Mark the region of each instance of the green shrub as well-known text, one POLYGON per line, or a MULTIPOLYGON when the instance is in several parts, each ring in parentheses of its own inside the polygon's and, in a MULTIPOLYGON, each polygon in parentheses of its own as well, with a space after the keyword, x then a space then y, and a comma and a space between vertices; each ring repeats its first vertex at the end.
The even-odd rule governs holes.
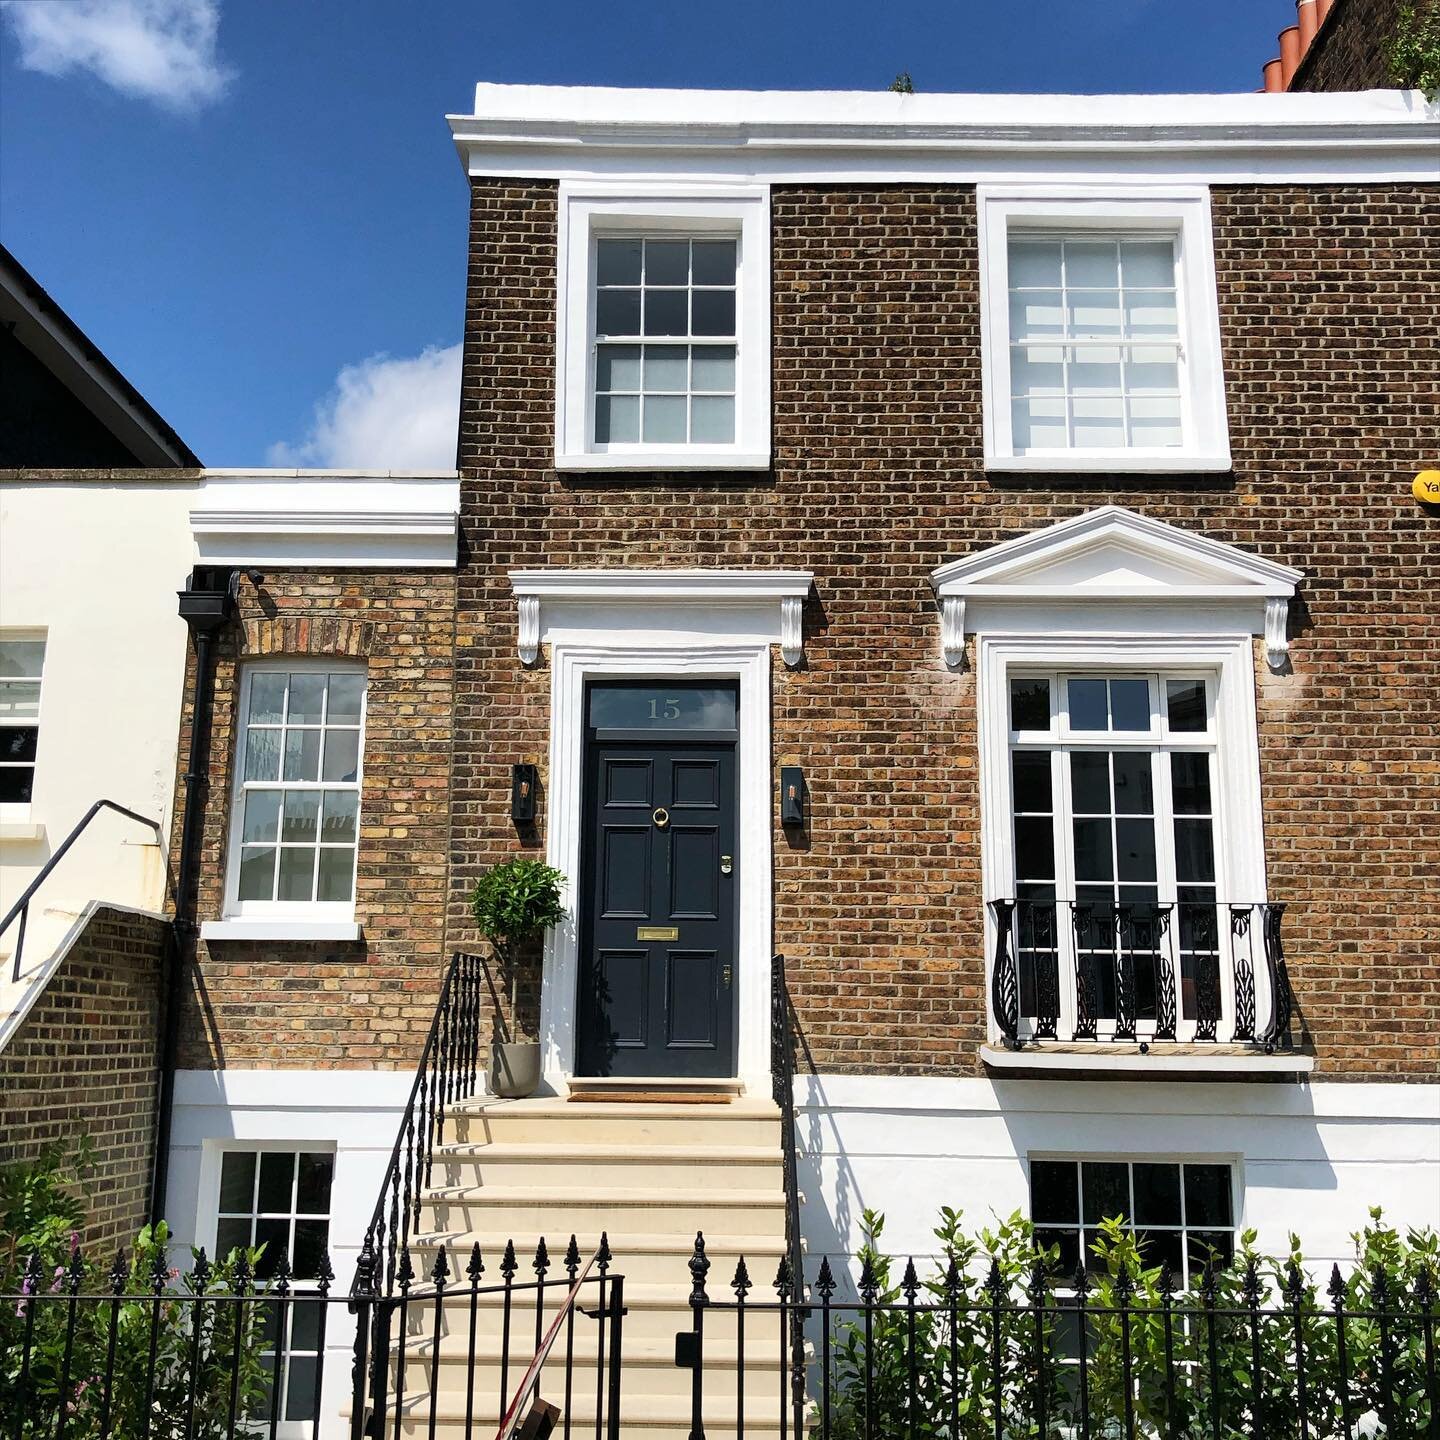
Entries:
POLYGON ((510 997, 512 1037, 517 1032, 519 1008, 517 991, 526 945, 564 919, 567 913, 561 900, 565 878, 558 870, 538 860, 516 857, 493 866, 478 879, 470 894, 470 908, 479 930, 493 945, 510 997))
POLYGON ((1432 104, 1440 94, 1440 3, 1432 1, 1422 6, 1409 3, 1399 6, 1394 28, 1385 45, 1385 57, 1393 79, 1401 86, 1420 89, 1432 104))

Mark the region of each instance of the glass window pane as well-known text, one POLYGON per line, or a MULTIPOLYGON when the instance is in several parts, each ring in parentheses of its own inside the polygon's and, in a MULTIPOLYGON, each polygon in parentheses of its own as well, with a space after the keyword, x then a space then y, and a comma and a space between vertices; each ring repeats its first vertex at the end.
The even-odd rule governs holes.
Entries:
POLYGON ((283 779, 290 781, 298 780, 311 781, 317 779, 321 736, 318 730, 286 731, 283 779))
MULTIPOLYGON (((1058 1254, 1054 1262, 1054 1273, 1063 1279, 1067 1279, 1074 1274, 1080 1259, 1079 1229, 1046 1229, 1035 1231, 1036 1246, 1047 1249, 1052 1246, 1057 1248, 1058 1254)), ((1073 1342, 1068 1353, 1073 1353, 1073 1342)))
POLYGON ((37 678, 41 676, 46 642, 42 639, 9 639, 0 641, 0 678, 37 678))
POLYGON ((287 1379, 285 1417, 288 1421, 304 1422, 313 1420, 315 1413, 315 1397, 317 1366, 317 1357, 313 1355, 292 1355, 287 1360, 287 1379))
POLYGON ((1061 283, 1061 241, 1012 238, 1008 245, 1009 267, 1009 286, 1013 289, 1023 287, 1058 287, 1061 283))
POLYGON ((1078 814, 1107 815, 1111 812, 1110 759, 1108 752, 1074 752, 1070 757, 1072 810, 1078 814))
POLYGON ((1168 680, 1166 684, 1167 710, 1169 727, 1172 731, 1187 732, 1205 731, 1207 727, 1206 688, 1203 680, 1168 680))
POLYGON ((691 433, 690 438, 693 443, 731 443, 734 439, 734 397, 728 396, 704 396, 693 399, 691 403, 691 433))
POLYGON ((1010 685, 1010 709, 1012 730, 1020 731, 1050 730, 1050 683, 1048 679, 1040 677, 1011 678, 1010 685))
POLYGON ((1135 1222, 1139 1225, 1179 1225, 1181 1221, 1180 1186, 1180 1166, 1173 1163, 1136 1163, 1133 1167, 1135 1207, 1135 1222))
POLYGON ((1117 396, 1121 389, 1121 351, 1107 347, 1087 346, 1073 349, 1070 354, 1069 389, 1071 394, 1089 396, 1117 396))
POLYGON ((1135 752, 1115 752, 1113 760, 1115 807, 1116 814, 1148 815, 1154 813, 1151 751, 1135 752))
POLYGON ((245 747, 244 780, 249 781, 275 781, 279 775, 281 732, 277 729, 260 729, 252 728, 246 731, 245 747))
POLYGON ((1122 1162, 1087 1162, 1082 1165, 1083 1218, 1087 1224, 1097 1224, 1102 1220, 1122 1216, 1129 1219, 1130 1206, 1128 1182, 1128 1166, 1122 1162))
POLYGON ((1077 1164, 1073 1161, 1033 1160, 1030 1167, 1031 1203, 1031 1220, 1037 1224, 1074 1225, 1079 1221, 1078 1205, 1077 1164))
POLYGON ((321 793, 314 791, 292 791, 285 792, 284 816, 282 838, 284 842, 312 844, 316 842, 321 793))
POLYGON ((299 847, 285 847, 281 848, 276 898, 281 901, 295 901, 308 902, 314 898, 314 884, 315 850, 309 846, 299 847))
POLYGON ((292 1208, 295 1173, 295 1155, 291 1152, 266 1151, 260 1154, 259 1163, 258 1213, 289 1213, 292 1208))
POLYGON ((1233 1234, 1225 1232, 1189 1232, 1187 1239, 1188 1258, 1192 1280, 1198 1277, 1202 1270, 1213 1263, 1222 1269, 1228 1267, 1233 1257, 1233 1234))
POLYGON ((309 1219, 296 1220, 294 1236, 293 1272, 296 1277, 302 1279, 312 1279, 317 1277, 328 1241, 329 1220, 309 1219))
POLYGON ((1184 884, 1213 884, 1215 877, 1212 831, 1212 821, 1208 819, 1178 819, 1174 821, 1177 882, 1184 884))
POLYGON ((39 718, 40 686, 39 681, 7 679, 0 681, 0 717, 13 720, 39 718))
POLYGON ((1178 369, 1178 354, 1174 347, 1137 347, 1130 349, 1125 365, 1125 388, 1132 396, 1163 395, 1178 395, 1179 384, 1178 369))
POLYGON ((283 711, 286 676, 282 673, 258 672, 252 674, 250 687, 249 722, 254 723, 279 723, 283 717, 283 711))
POLYGON ((1111 829, 1107 820, 1077 820, 1073 821, 1075 878, 1079 881, 1094 882, 1112 880, 1111 829))
POLYGON ((1154 820, 1148 819, 1118 819, 1115 823, 1118 878, 1121 882, 1136 883, 1153 882, 1156 878, 1156 849, 1154 820))
POLYGON ((1104 287, 1115 288, 1119 282, 1118 246, 1114 240, 1067 240, 1064 247, 1065 283, 1070 289, 1104 287))
POLYGON ((328 677, 329 691, 327 705, 327 721, 332 724, 360 724, 366 681, 364 675, 359 673, 333 673, 328 677))
POLYGON ((1175 287, 1174 241, 1166 238, 1155 240, 1123 241, 1120 246, 1122 283, 1128 288, 1161 287, 1175 287))
POLYGON ((1072 400, 1070 408, 1073 433, 1073 443, 1076 448, 1122 448, 1125 442, 1124 419, 1124 402, 1118 396, 1112 399, 1091 397, 1072 400))
POLYGON ((226 1151, 222 1156, 219 1208, 221 1212, 251 1213, 254 1201, 255 1153, 246 1151, 226 1151))
POLYGON ((0 768, 0 803, 9 804, 30 804, 33 797, 34 768, 30 766, 8 766, 0 768))
POLYGON ((32 726, 0 727, 0 761, 12 763, 31 763, 35 760, 38 743, 38 727, 32 726))
POLYGON ((734 730, 738 724, 738 692, 735 687, 721 683, 682 684, 659 687, 647 683, 639 685, 597 684, 589 689, 589 724, 596 729, 665 729, 734 730))
POLYGON ((1151 729, 1149 682, 1143 679, 1114 679, 1109 682, 1110 694, 1111 728, 1117 731, 1136 731, 1147 732, 1151 729))
POLYGON ((355 782, 358 774, 359 742, 359 730, 327 730, 325 737, 322 779, 329 781, 355 782))
POLYGON ((347 901, 352 898, 355 861, 355 852, 353 848, 323 846, 319 853, 318 891, 316 898, 323 902, 347 901))
POLYGON ((1183 436, 1180 397, 1176 396, 1155 398, 1131 397, 1127 402, 1130 430, 1129 443, 1134 446, 1151 448, 1181 445, 1183 436))
POLYGON ((1054 876, 1054 858, 1053 825, 1049 818, 1016 818, 1015 823, 1015 865, 1017 877, 1026 880, 1050 879, 1054 876))
MULTIPOLYGON (((232 1250, 249 1248, 251 1241, 251 1221, 248 1217, 243 1219, 220 1219, 217 1226, 215 1253, 214 1259, 226 1259, 232 1250)), ((248 1198, 246 1208, 249 1204, 248 1198)))
POLYGON ((255 1224, 255 1244, 265 1246, 265 1252, 256 1268, 256 1278, 268 1280, 273 1277, 281 1256, 288 1256, 289 1228, 291 1222, 287 1219, 273 1218, 269 1219, 258 1219, 255 1224))
POLYGON ((316 673, 292 673, 289 678, 289 688, 287 720, 291 724, 319 724, 323 717, 323 705, 326 686, 326 676, 316 673))
POLYGON ((292 1307, 289 1320, 288 1348, 293 1351, 313 1351, 317 1348, 319 1335, 319 1322, 322 1306, 318 1301, 297 1298, 292 1307))
POLYGON ((242 850, 238 887, 238 898, 243 901, 252 900, 270 901, 275 897, 273 893, 276 850, 273 846, 260 847, 247 847, 242 850))
POLYGON ((596 392, 625 391, 638 392, 641 387, 641 361, 642 347, 635 345, 600 345, 596 353, 596 392))
POLYGON ((1077 731, 1105 731, 1108 727, 1106 683, 1103 679, 1069 679, 1067 686, 1067 693, 1070 729, 1077 731))
POLYGON ((648 392, 682 392, 688 389, 689 346, 644 346, 644 377, 643 388, 648 392))
POLYGON ((595 404, 596 418, 596 443, 635 443, 639 438, 640 398, 636 396, 597 397, 595 404))
POLYGON ((330 791, 324 793, 323 820, 320 837, 323 842, 329 844, 353 844, 356 838, 356 825, 359 797, 354 791, 330 791))
POLYGON ((1176 752, 1170 758, 1173 811, 1178 814, 1207 815, 1211 813, 1211 800, 1208 756, 1200 753, 1176 752))
POLYGON ((694 347, 692 354, 692 388, 697 391, 733 391, 735 387, 735 367, 736 347, 706 345, 694 347))
POLYGON ((1121 332, 1120 292, 1113 290, 1072 290, 1067 290, 1067 334, 1076 337, 1101 337, 1118 336, 1121 332))
POLYGON ((687 401, 682 397, 654 397, 646 396, 643 417, 643 438, 646 443, 685 443, 687 436, 687 401))
POLYGON ((1065 391, 1064 350, 1058 347, 1028 345, 1013 345, 1011 349, 1011 378, 1012 394, 1017 397, 1046 396, 1061 396, 1065 391))
POLYGON ((1152 336, 1172 336, 1178 333, 1178 319, 1174 291, 1130 291, 1125 294, 1125 332, 1127 336, 1139 337, 1152 336))
POLYGON ((736 334, 736 297, 734 291, 718 290, 714 291, 695 291, 692 295, 692 333, 701 336, 730 336, 736 334))
POLYGON ((242 833, 242 842, 268 842, 273 844, 277 837, 280 808, 280 791, 249 791, 245 797, 242 833))
POLYGON ((1051 758, 1048 752, 1016 751, 1012 756, 1013 805, 1015 812, 1049 813, 1052 809, 1051 758))
POLYGON ((697 240, 692 243, 692 283, 696 285, 734 285, 736 281, 737 260, 735 240, 717 240, 711 241, 697 240))
POLYGON ((334 1155, 323 1152, 305 1152, 300 1154, 297 1195, 297 1212, 329 1215, 334 1162, 334 1155))
POLYGON ((1138 1232, 1136 1238, 1141 1248, 1142 1264, 1147 1268, 1157 1268, 1168 1263, 1172 1275, 1178 1283, 1184 1275, 1184 1233, 1178 1230, 1145 1230, 1138 1232))
POLYGON ((687 285, 689 278, 689 240, 647 240, 645 244, 644 262, 645 266, 644 282, 647 286, 660 286, 687 285))
POLYGON ((1064 328, 1064 316, 1061 290, 1012 293, 1010 297, 1010 331, 1012 339, 1019 340, 1049 336, 1061 336, 1064 328))
POLYGON ((1012 437, 1015 448, 1019 451, 1065 449, 1070 442, 1065 400, 1061 399, 1020 399, 1012 402, 1012 437))
POLYGON ((612 336, 631 336, 641 334, 641 290, 612 289, 598 291, 596 298, 596 337, 612 336))
POLYGON ((599 239, 596 246, 596 277, 598 285, 639 285, 641 278, 641 263, 642 241, 638 239, 599 239))
POLYGON ((680 290, 668 290, 656 291, 646 290, 644 297, 644 334, 648 336, 682 336, 688 333, 687 314, 688 291, 680 290))

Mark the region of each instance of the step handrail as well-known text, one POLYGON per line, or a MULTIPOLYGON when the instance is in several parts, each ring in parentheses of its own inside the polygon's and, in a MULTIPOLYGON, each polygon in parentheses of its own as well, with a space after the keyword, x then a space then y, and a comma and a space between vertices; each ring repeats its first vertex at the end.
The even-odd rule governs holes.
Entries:
POLYGON ((794 1102, 794 1032, 787 984, 785 955, 778 953, 772 957, 772 1039, 771 1059, 773 1094, 781 1113, 783 1172, 786 1226, 786 1254, 776 1283, 782 1288, 782 1305, 788 1283, 790 1333, 789 1338, 790 1379, 795 1435, 801 1435, 804 1409, 805 1375, 804 1325, 807 1317, 798 1184, 794 1102))
POLYGON ((89 824, 102 809, 110 809, 125 817, 150 828, 155 834, 158 844, 161 834, 161 823, 108 799, 98 799, 89 809, 47 861, 0 923, 1 936, 19 916, 20 924, 13 963, 12 980, 18 983, 21 975, 23 949, 30 901, 41 886, 89 824))

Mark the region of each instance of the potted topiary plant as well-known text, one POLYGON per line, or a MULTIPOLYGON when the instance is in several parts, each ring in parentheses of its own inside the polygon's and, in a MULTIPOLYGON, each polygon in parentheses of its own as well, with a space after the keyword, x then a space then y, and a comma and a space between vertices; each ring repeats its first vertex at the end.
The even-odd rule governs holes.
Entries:
POLYGON ((566 912, 561 899, 564 878, 559 871, 537 860, 518 857, 493 865, 476 883, 470 895, 470 908, 479 929, 491 943, 509 1000, 510 1020, 507 1028, 501 1015, 492 1046, 489 1085, 492 1093, 503 1098, 519 1098, 535 1092, 540 1080, 540 1046, 534 1038, 521 1038, 520 987, 538 961, 538 943, 544 932, 565 918, 566 912))

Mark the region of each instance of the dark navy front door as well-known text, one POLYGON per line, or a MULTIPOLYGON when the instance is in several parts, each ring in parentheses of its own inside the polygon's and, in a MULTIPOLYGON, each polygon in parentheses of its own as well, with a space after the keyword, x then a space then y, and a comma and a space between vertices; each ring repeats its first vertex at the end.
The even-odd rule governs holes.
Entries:
POLYGON ((673 685, 647 683, 594 685, 588 698, 585 859, 581 914, 578 1074, 597 1077, 728 1077, 734 1074, 735 952, 737 876, 735 689, 720 682, 673 685))

